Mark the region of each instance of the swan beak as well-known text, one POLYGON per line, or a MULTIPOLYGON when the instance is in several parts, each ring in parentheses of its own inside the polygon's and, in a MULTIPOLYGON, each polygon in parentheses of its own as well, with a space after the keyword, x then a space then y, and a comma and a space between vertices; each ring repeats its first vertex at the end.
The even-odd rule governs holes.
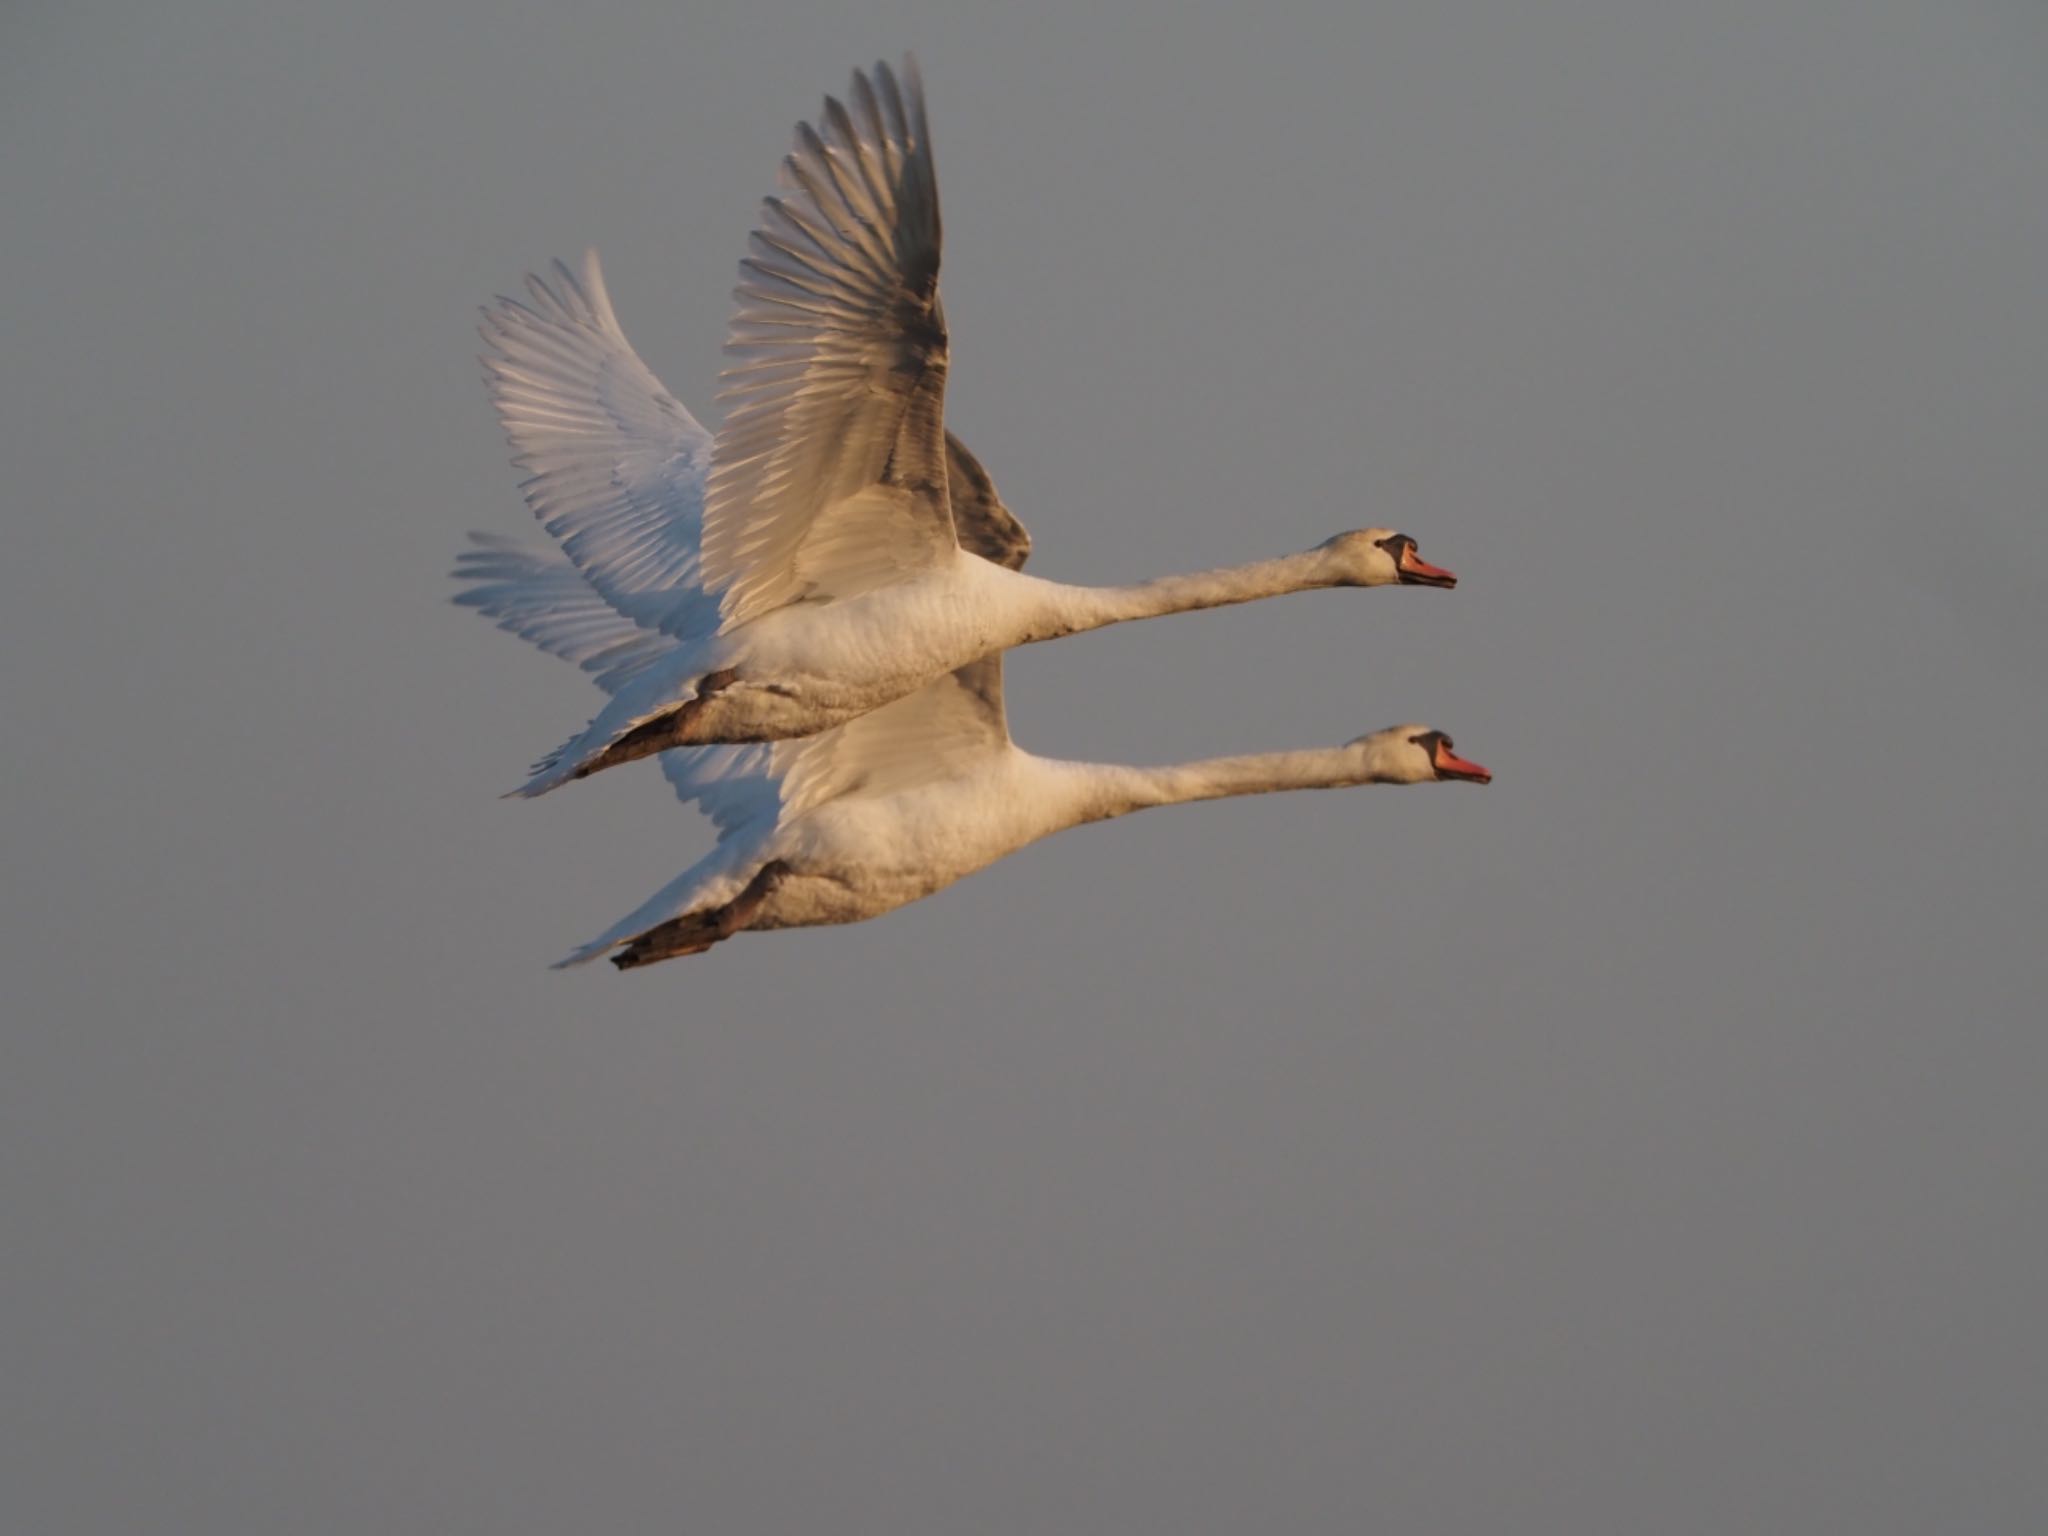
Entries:
POLYGON ((1403 546, 1398 563, 1401 583, 1423 585, 1448 589, 1457 586, 1457 578, 1450 570, 1427 563, 1419 558, 1412 543, 1403 546))
POLYGON ((1462 780, 1483 784, 1490 784, 1492 776, 1489 770, 1474 762, 1459 757, 1439 739, 1435 746, 1433 754, 1433 764, 1440 780, 1462 780))

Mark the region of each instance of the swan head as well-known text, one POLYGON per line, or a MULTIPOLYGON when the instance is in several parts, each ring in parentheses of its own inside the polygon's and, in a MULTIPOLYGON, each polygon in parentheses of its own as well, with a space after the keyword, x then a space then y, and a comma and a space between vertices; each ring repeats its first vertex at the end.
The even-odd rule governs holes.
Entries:
POLYGON ((1347 745, 1363 752, 1372 782, 1405 784, 1444 781, 1465 781, 1483 784, 1490 783, 1492 774, 1480 765, 1456 755, 1450 736, 1424 725, 1405 725, 1361 736, 1347 745))
POLYGON ((1451 588, 1457 584, 1457 577, 1447 569, 1420 560, 1414 538, 1391 529, 1377 528, 1340 533, 1317 547, 1330 567, 1334 585, 1365 587, 1404 584, 1451 588))

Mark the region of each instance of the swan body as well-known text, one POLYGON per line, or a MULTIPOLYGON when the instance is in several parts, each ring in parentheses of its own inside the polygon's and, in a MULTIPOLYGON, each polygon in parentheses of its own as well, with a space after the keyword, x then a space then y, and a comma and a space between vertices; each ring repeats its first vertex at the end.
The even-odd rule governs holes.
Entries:
MULTIPOLYGON (((942 424, 949 344, 937 284, 941 231, 923 94, 914 66, 899 79, 884 65, 853 77, 850 108, 829 97, 816 127, 805 123, 749 244, 724 376, 731 414, 715 439, 666 391, 624 338, 593 253, 485 310, 486 375, 531 507, 593 592, 623 618, 669 642, 613 687, 611 701, 583 731, 541 761, 516 795, 533 796, 606 767, 680 746, 794 739, 848 723, 1001 650, 1120 622, 1331 586, 1455 585, 1452 573, 1419 560, 1414 539, 1388 529, 1357 530, 1282 559, 1118 587, 1076 587, 1029 577, 964 544, 957 502, 992 499, 984 472, 942 424)), ((1028 550, 1029 537, 1005 511, 1005 545, 1028 550)))

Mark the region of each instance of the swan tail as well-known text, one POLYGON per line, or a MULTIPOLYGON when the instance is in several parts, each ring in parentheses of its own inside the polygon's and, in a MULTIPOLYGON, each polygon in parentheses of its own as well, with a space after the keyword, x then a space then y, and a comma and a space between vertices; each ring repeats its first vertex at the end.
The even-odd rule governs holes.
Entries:
POLYGON ((531 766, 528 781, 506 794, 505 798, 533 799, 565 784, 603 770, 694 743, 692 729, 701 712, 703 701, 730 682, 734 674, 728 669, 687 681, 651 709, 645 701, 623 696, 599 714, 578 734, 531 766))
POLYGON ((609 955, 610 961, 619 970, 629 970, 662 960, 702 954, 732 934, 721 921, 727 909, 716 909, 709 912, 692 913, 666 922, 632 939, 609 955))
POLYGON ((734 895, 736 878, 716 871, 706 878, 705 865, 724 862, 717 850, 615 926, 555 964, 555 970, 576 966, 607 955, 622 970, 705 951, 750 926, 764 904, 791 871, 789 865, 777 859, 755 868, 734 895))
POLYGON ((608 726, 601 714, 586 729, 532 765, 526 782, 506 794, 504 798, 531 799, 602 770, 679 744, 677 718, 687 711, 685 706, 628 723, 622 731, 608 726))

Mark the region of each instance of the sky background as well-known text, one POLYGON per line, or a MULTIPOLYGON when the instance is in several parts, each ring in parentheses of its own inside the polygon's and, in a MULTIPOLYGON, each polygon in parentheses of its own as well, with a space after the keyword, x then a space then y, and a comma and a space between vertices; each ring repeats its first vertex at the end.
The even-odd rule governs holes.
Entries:
POLYGON ((2048 1031, 2048 624, 2048 13, 2035 0, 1345 3, 288 4, 13 0, 0 19, 0 409, 4 838, 0 1525, 23 1532, 1890 1532, 2035 1530, 2048 1500, 2048 1031), (1012 657, 1012 729, 1034 752, 1132 762, 1333 742, 1406 719, 1441 727, 1498 775, 1493 787, 1291 795, 1165 811, 1060 835, 927 902, 863 927, 756 937, 630 976, 544 969, 696 858, 709 836, 646 764, 526 805, 496 798, 595 707, 587 681, 447 604, 446 566, 468 528, 532 533, 478 378, 474 306, 548 260, 598 244, 625 329, 680 399, 709 420, 735 259, 795 123, 855 66, 909 46, 925 65, 947 225, 952 419, 1035 535, 1042 575, 1110 582, 1293 551, 1353 525, 1398 525, 1464 578, 1459 591, 1326 592, 1078 637, 1012 657))

